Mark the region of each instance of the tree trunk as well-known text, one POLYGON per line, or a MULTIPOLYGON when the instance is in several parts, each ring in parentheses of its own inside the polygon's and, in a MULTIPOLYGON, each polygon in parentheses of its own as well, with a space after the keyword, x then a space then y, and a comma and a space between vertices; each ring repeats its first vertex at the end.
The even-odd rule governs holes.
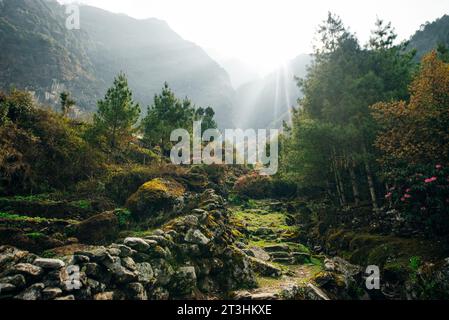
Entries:
POLYGON ((332 160, 332 165, 334 173, 336 184, 337 193, 338 193, 340 201, 340 203, 343 207, 346 203, 345 195, 344 192, 344 188, 341 179, 340 175, 337 168, 337 162, 335 156, 335 151, 333 151, 332 160))
POLYGON ((360 194, 357 182, 357 180, 355 172, 355 163, 353 159, 350 159, 351 162, 349 166, 349 170, 351 181, 353 191, 354 199, 355 204, 358 205, 360 204, 360 194))
POLYGON ((368 185, 371 197, 373 208, 373 209, 377 210, 378 208, 377 199, 374 182, 370 166, 369 161, 367 158, 367 153, 365 145, 363 145, 364 158, 365 170, 366 172, 368 185))

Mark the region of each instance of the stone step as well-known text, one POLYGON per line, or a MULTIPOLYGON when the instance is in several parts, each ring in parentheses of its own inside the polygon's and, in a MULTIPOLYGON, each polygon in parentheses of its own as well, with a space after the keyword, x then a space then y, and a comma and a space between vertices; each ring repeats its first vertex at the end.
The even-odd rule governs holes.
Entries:
POLYGON ((292 257, 288 257, 290 258, 274 258, 273 257, 272 262, 275 262, 283 264, 295 264, 295 259, 292 257))
POLYGON ((292 257, 292 254, 289 252, 284 251, 280 251, 278 252, 270 252, 269 255, 273 258, 288 258, 292 257))
POLYGON ((292 255, 295 260, 296 263, 301 264, 310 263, 311 261, 311 255, 307 253, 301 252, 292 252, 292 255))
POLYGON ((270 253, 271 252, 290 252, 290 249, 288 245, 282 244, 276 244, 278 245, 274 245, 266 246, 265 245, 264 250, 270 253))

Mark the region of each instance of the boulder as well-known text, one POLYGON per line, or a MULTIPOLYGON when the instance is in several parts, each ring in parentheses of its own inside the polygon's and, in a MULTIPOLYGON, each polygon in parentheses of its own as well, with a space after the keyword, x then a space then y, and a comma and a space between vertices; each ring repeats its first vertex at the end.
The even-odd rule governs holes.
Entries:
POLYGON ((157 178, 150 181, 141 186, 134 194, 129 197, 126 203, 126 207, 130 210, 134 217, 141 219, 150 219, 162 211, 168 211, 172 210, 177 201, 185 195, 185 188, 180 184, 174 180, 157 178))
POLYGON ((74 226, 74 231, 75 235, 82 243, 91 244, 107 243, 108 242, 115 239, 117 237, 119 230, 119 220, 114 212, 106 212, 90 217, 89 219, 85 220, 74 226))

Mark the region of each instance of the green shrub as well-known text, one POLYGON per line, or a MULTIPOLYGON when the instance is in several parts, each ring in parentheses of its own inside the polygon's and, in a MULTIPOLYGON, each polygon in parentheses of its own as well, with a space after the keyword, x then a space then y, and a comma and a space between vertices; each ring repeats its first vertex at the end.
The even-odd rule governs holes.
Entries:
POLYGON ((391 207, 395 208, 404 214, 407 220, 417 229, 429 231, 441 235, 445 235, 449 230, 449 167, 438 164, 436 165, 421 165, 417 166, 409 165, 401 169, 397 169, 388 175, 387 180, 393 185, 385 196, 391 207))
POLYGON ((132 219, 132 215, 130 211, 127 209, 116 209, 114 212, 118 219, 120 228, 123 229, 124 229, 128 226, 132 219))

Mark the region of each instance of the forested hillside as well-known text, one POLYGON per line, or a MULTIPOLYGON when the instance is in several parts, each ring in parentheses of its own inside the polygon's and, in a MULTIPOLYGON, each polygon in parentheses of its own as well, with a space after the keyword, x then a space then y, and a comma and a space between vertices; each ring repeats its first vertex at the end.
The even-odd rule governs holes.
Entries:
POLYGON ((410 40, 408 46, 411 49, 417 49, 417 59, 424 57, 422 56, 431 50, 436 48, 441 45, 449 46, 449 15, 445 15, 440 18, 432 22, 427 22, 421 26, 420 30, 415 33, 410 40))

